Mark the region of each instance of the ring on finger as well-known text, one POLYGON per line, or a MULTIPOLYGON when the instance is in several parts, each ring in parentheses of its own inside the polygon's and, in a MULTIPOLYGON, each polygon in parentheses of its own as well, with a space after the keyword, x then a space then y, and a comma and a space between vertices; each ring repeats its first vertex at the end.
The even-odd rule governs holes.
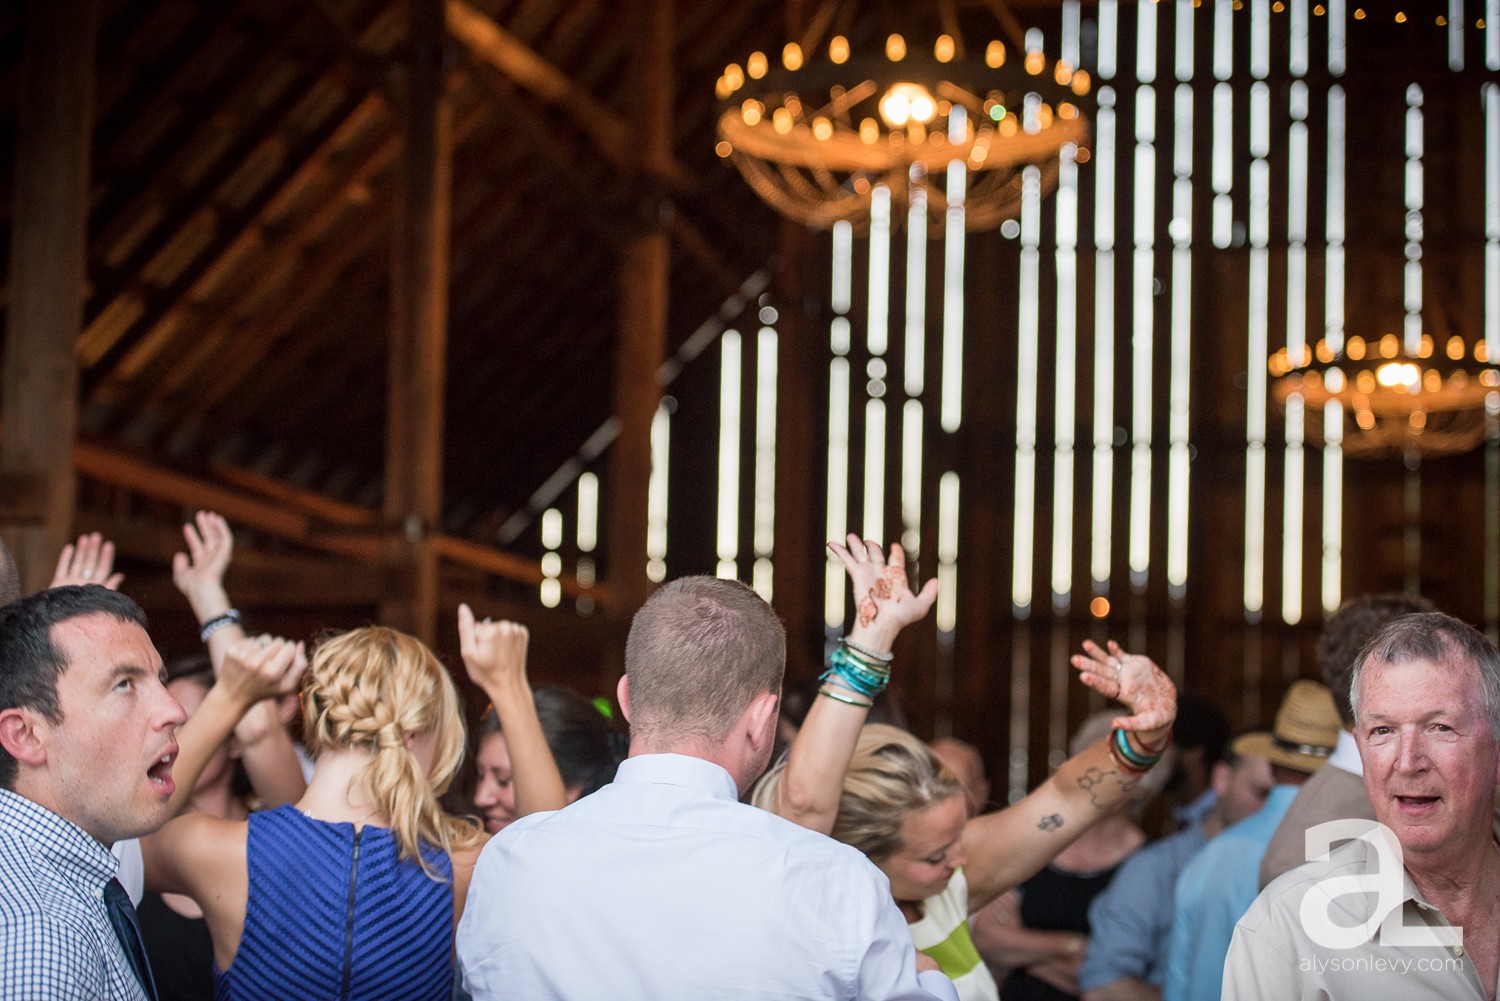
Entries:
POLYGON ((82 570, 80 575, 83 579, 87 580, 92 578, 93 573, 92 569, 86 569, 82 570))

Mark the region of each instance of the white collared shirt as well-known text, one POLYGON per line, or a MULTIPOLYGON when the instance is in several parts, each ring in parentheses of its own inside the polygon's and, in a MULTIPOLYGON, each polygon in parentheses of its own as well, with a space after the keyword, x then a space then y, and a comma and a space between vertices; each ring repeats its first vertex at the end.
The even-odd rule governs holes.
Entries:
POLYGON ((857 850, 740 802, 730 773, 712 762, 672 753, 632 757, 623 763, 613 783, 561 811, 531 815, 512 824, 486 846, 477 864, 456 938, 465 987, 476 1001, 499 999, 726 1001, 859 998, 874 1001, 920 1001, 955 997, 950 980, 931 972, 917 978, 912 941, 883 874, 857 850))

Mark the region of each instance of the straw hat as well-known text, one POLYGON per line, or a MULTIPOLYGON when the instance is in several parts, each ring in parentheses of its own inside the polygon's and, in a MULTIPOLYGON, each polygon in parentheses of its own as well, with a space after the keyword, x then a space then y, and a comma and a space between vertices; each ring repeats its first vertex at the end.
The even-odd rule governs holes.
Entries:
POLYGON ((1322 684, 1311 680, 1298 680, 1289 687, 1277 711, 1272 733, 1261 731, 1244 734, 1233 742, 1232 749, 1235 754, 1265 757, 1275 764, 1306 773, 1317 772, 1333 751, 1342 724, 1330 690, 1322 684))

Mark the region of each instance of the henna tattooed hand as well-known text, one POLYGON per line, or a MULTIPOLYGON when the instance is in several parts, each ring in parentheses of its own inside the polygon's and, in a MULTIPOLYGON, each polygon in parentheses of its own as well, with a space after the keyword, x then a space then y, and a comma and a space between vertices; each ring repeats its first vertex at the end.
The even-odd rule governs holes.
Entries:
POLYGON ((850 635, 854 640, 882 652, 886 651, 902 628, 923 618, 934 602, 937 592, 937 580, 930 580, 918 593, 913 593, 906 573, 904 552, 899 544, 891 545, 889 563, 878 543, 850 534, 845 545, 830 541, 829 548, 848 571, 857 605, 857 625, 850 635))
POLYGON ((1084 653, 1072 656, 1072 665, 1080 671, 1080 681, 1106 697, 1123 702, 1133 715, 1114 719, 1113 726, 1130 731, 1152 731, 1170 727, 1176 716, 1176 690, 1170 679, 1146 655, 1126 654, 1117 642, 1109 641, 1107 651, 1091 641, 1084 641, 1084 653))

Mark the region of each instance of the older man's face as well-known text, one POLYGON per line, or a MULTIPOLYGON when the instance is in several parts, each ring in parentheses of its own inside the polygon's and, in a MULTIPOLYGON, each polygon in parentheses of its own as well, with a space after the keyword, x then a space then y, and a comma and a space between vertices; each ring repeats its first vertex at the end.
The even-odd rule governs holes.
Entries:
POLYGON ((1367 665, 1361 675, 1357 737, 1363 761, 1366 787, 1378 820, 1394 831, 1408 856, 1439 853, 1446 847, 1463 851, 1475 837, 1489 838, 1495 784, 1500 778, 1500 750, 1481 709, 1479 669, 1469 661, 1456 659, 1441 663, 1420 659, 1396 663, 1378 662, 1367 665))

